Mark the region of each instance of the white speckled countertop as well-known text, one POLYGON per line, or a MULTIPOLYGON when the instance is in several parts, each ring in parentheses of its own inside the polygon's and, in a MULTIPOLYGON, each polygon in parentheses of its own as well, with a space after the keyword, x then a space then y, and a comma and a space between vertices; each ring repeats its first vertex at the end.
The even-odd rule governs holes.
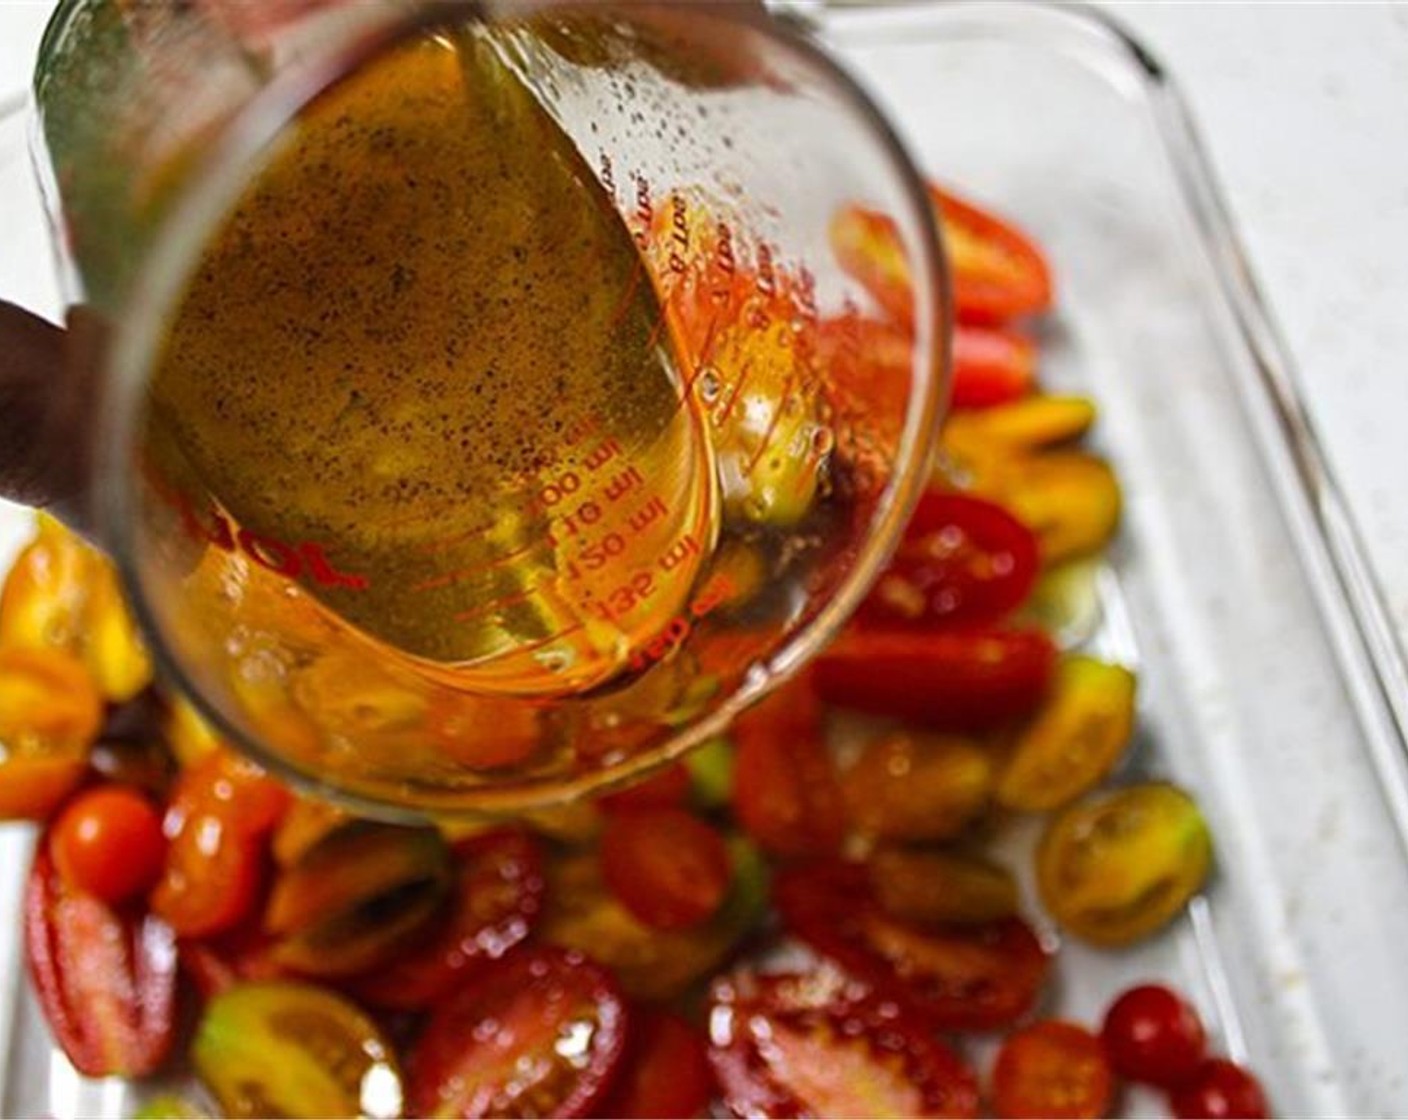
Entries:
MULTIPOLYGON (((1347 493, 1401 634, 1408 638, 1408 464, 1403 427, 1408 420, 1408 123, 1408 4, 1126 3, 1101 4, 1134 31, 1180 80, 1201 125, 1258 277, 1300 369, 1304 396, 1347 493)), ((0 94, 24 85, 51 0, 0 0, 0 94)))

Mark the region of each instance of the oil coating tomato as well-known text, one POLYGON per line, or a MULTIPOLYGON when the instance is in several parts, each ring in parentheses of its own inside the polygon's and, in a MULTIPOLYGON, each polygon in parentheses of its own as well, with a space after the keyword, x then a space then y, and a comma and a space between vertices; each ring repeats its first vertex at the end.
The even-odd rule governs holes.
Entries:
POLYGON ((873 627, 897 626, 917 628, 983 626, 997 622, 1025 602, 1035 583, 1040 563, 1037 538, 1023 523, 994 502, 961 493, 931 489, 922 495, 896 552, 858 611, 858 617, 873 627))
POLYGON ((847 1117, 976 1117, 978 1097, 975 1077, 960 1060, 907 1013, 833 970, 822 968, 805 974, 759 975, 744 972, 715 982, 709 999, 710 1055, 725 1104, 738 1116, 765 1117, 824 1116, 847 1117))
POLYGON ((690 1118, 705 1115, 715 1087, 705 1038, 695 1027, 675 1013, 653 1009, 638 1009, 631 1012, 631 1027, 625 1062, 608 1097, 596 1110, 596 1115, 614 1120, 656 1120, 660 1118, 690 1118))
POLYGON ((550 947, 518 950, 487 968, 436 1009, 408 1059, 408 1106, 412 1115, 465 1118, 507 1115, 584 1116, 604 1097, 623 1058, 627 1026, 627 1008, 609 972, 580 954, 550 947))
POLYGON ((1064 1120, 1094 1120, 1105 1115, 1113 1097, 1114 1081, 1110 1066, 1099 1039, 1081 1025, 1058 1020, 1046 1020, 1021 1028, 1006 1039, 998 1055, 993 1073, 992 1098, 997 1115, 1010 1120, 1025 1118, 1060 1118, 1064 1120))
POLYGON ((777 877, 773 899, 787 929, 825 957, 910 1009, 930 1027, 943 1030, 988 1030, 1015 1022, 1032 1007, 1048 972, 1049 956, 1029 926, 1017 916, 981 923, 923 926, 886 914, 871 894, 866 868, 862 864, 827 861, 783 870, 777 877))
POLYGON ((1162 984, 1144 984, 1129 989, 1120 995, 1106 1012, 1101 1031, 1101 1038, 1115 1072, 1125 1078, 1171 1088, 1190 1079, 1203 1061, 1206 1043, 1204 1028, 1194 1008, 1176 992, 1162 984))

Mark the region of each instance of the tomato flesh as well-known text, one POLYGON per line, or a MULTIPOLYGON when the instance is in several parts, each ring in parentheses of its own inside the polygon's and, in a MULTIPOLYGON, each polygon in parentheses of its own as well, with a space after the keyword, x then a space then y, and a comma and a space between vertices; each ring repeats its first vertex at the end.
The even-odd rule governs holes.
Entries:
POLYGON ((609 818, 600 843, 604 882, 636 918, 653 928, 665 930, 685 928, 704 921, 717 911, 727 892, 731 876, 728 851, 722 836, 710 825, 683 810, 666 808, 621 814, 609 818))
POLYGON ((961 322, 992 323, 1047 310, 1052 304, 1052 284, 1048 264, 1033 240, 1009 222, 933 183, 928 190, 945 239, 951 271, 955 309, 961 322))
POLYGON ((1212 1058, 1205 1061, 1187 1082, 1171 1091, 1169 1099, 1174 1117, 1207 1120, 1261 1120, 1271 1114, 1264 1091, 1256 1078, 1240 1066, 1225 1059, 1212 1058))
POLYGON ((0 649, 0 804, 0 818, 44 819, 81 780, 88 752, 102 721, 102 702, 92 678, 77 659, 54 649, 0 649))
POLYGON ((817 659, 814 676, 820 697, 839 706, 908 720, 942 730, 981 732, 995 729, 1031 714, 1040 706, 1050 687, 1057 661, 1057 649, 1049 636, 1038 630, 979 630, 956 633, 880 629, 854 625, 817 659))
POLYGON ((952 1052, 903 1011, 825 967, 805 975, 756 975, 745 973, 716 981, 710 994, 710 1057, 726 1105, 738 1116, 972 1117, 977 1115, 978 1096, 975 1077, 952 1052))
POLYGON ((68 883, 112 905, 144 894, 162 873, 165 845, 160 816, 149 800, 131 788, 110 784, 84 791, 66 805, 49 834, 55 865, 68 883))
POLYGON ((40 844, 31 869, 24 902, 25 959, 38 1001, 55 1039, 78 1071, 87 1076, 144 1076, 157 1070, 169 1051, 173 1039, 176 986, 176 948, 170 927, 153 916, 119 912, 95 896, 68 886, 55 867, 47 844, 40 844))
POLYGON ((450 993, 476 969, 505 955, 529 935, 541 914, 545 882, 541 847, 530 833, 505 827, 458 842, 453 848, 459 870, 455 893, 448 918, 430 937, 387 964, 354 981, 352 987, 359 999, 375 1007, 404 1010, 426 1009, 450 993))
POLYGON ((1190 1079, 1202 1063, 1206 1044, 1205 1030, 1196 1012, 1178 993, 1162 985, 1148 984, 1134 987, 1121 994, 1106 1012, 1100 1035, 1115 1072, 1125 1078, 1165 1087, 1173 1087, 1190 1079))
POLYGON ((932 489, 923 493, 896 552, 857 614, 867 625, 929 628, 991 625, 1019 607, 1032 592, 1040 565, 1038 542, 1033 532, 999 505, 978 497, 932 489))
POLYGON ((959 324, 953 333, 953 377, 949 408, 957 411, 997 407, 1022 398, 1032 390, 1036 376, 1037 349, 1030 339, 1011 331, 993 327, 959 324))
POLYGON ((1083 1027, 1066 1021, 1048 1020, 1026 1026, 1007 1037, 996 1060, 993 1077, 993 1103, 998 1116, 1015 1120, 1050 1117, 1065 1120, 1093 1120, 1106 1114, 1112 1099, 1114 1086, 1112 1072, 1099 1039, 1083 1027))
POLYGON ((597 1110, 599 1115, 617 1120, 653 1120, 664 1117, 683 1118, 700 1116, 706 1112, 714 1091, 713 1075, 709 1061, 707 1044, 701 1033, 684 1019, 672 1012, 645 1010, 632 1012, 632 1025, 625 1063, 609 1096, 597 1110))
POLYGON ((413 1116, 470 1118, 500 1115, 585 1116, 609 1088, 624 1053, 627 1017, 626 1006, 609 973, 580 954, 549 947, 520 950, 493 964, 436 1009, 409 1058, 408 1107, 413 1116))
POLYGON ((783 870, 775 882, 774 899, 786 928, 821 954, 911 1010, 929 1026, 943 1030, 988 1030, 1015 1022, 1033 1006, 1049 969, 1049 956, 1029 926, 1017 916, 987 922, 944 926, 920 926, 885 913, 874 898, 865 865, 832 861, 783 870))

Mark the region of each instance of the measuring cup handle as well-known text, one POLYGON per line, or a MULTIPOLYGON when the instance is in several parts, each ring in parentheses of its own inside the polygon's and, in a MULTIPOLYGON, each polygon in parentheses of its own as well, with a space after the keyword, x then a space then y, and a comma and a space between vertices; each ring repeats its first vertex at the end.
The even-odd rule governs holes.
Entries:
POLYGON ((91 537, 87 495, 97 383, 94 378, 101 328, 92 315, 79 308, 69 308, 65 330, 25 307, 53 307, 59 302, 47 227, 25 144, 27 108, 21 95, 0 98, 0 223, 8 251, 0 265, 0 498, 46 509, 91 537))

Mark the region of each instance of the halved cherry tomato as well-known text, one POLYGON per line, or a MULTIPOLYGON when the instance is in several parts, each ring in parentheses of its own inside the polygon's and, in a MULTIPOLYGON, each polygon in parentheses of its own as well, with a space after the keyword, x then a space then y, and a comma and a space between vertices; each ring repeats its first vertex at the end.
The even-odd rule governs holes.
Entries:
POLYGON ((727 893, 731 877, 729 854, 723 838, 711 825, 683 810, 667 808, 613 815, 608 820, 600 843, 604 881, 620 901, 640 920, 655 929, 680 929, 702 922, 716 912, 727 893))
POLYGON ((1016 914, 1018 907, 1018 887, 1012 874, 1004 867, 976 856, 936 849, 913 849, 888 845, 874 851, 867 862, 872 890, 883 909, 894 917, 924 925, 985 923, 1016 914))
POLYGON ((429 938, 352 984, 356 997, 375 1007, 405 1010, 425 1009, 454 990, 473 970, 506 954, 528 936, 540 915, 545 884, 541 848, 531 833, 515 828, 501 828, 457 842, 452 848, 458 865, 458 879, 449 915, 429 938))
POLYGON ((307 984, 288 982, 238 984, 214 996, 206 1006, 191 1048, 191 1058, 201 1079, 218 1100, 224 1116, 235 1118, 269 1117, 396 1117, 402 1114, 402 1084, 393 1049, 369 1018, 335 993, 307 984))
POLYGON ((102 722, 102 703, 92 678, 76 658, 53 649, 0 648, 0 774, 0 818, 42 819, 49 814, 78 783, 84 773, 87 754, 102 722))
POLYGON ((600 806, 608 812, 623 812, 645 809, 674 808, 684 806, 689 800, 692 785, 690 772, 682 762, 672 762, 637 783, 622 788, 600 798, 600 806))
POLYGON ((1053 917, 1074 935, 1098 945, 1122 946, 1149 934, 1173 919, 1204 882, 1211 863, 1211 842, 1207 826, 1194 800, 1181 790, 1167 783, 1149 783, 1103 793, 1067 808, 1049 824, 1036 854, 1037 879, 1042 900, 1053 917))
POLYGON ((953 333, 953 372, 950 406, 953 410, 987 409, 1021 399, 1031 391, 1036 378, 1037 348, 1029 338, 1006 329, 960 323, 953 333))
POLYGON ((181 967, 203 999, 207 1000, 240 983, 297 979, 291 972, 274 960, 275 937, 264 929, 256 914, 252 914, 236 926, 208 938, 183 938, 177 943, 181 967))
POLYGON ((945 241, 953 281, 955 309, 961 322, 990 323, 1047 310, 1052 304, 1052 285, 1049 267, 1035 242, 1009 222, 933 183, 928 188, 945 241))
POLYGON ((977 741, 955 735, 920 733, 902 729, 866 741, 840 776, 850 819, 858 831, 880 837, 903 840, 943 840, 959 835, 990 803, 994 772, 990 751, 977 741))
POLYGON ((85 638, 85 614, 99 557, 95 552, 54 518, 40 514, 37 535, 17 556, 0 591, 0 647, 59 650, 78 656, 82 654, 85 638))
POLYGON ((809 676, 789 683, 740 718, 731 730, 736 748, 733 767, 733 810, 741 827, 766 851, 779 856, 824 855, 838 850, 846 832, 845 807, 832 760, 824 742, 820 709, 809 676))
POLYGON ((129 788, 109 783, 84 791, 66 805, 48 834, 56 867, 67 883, 112 905, 146 893, 161 874, 166 845, 160 816, 148 798, 129 788))
POLYGON ((163 825, 169 842, 163 874, 152 895, 152 906, 181 936, 202 937, 233 927, 246 917, 257 903, 264 876, 266 838, 289 803, 291 794, 254 764, 219 748, 204 756, 179 776, 163 825))
POLYGON ((566 1116, 585 1116, 607 1091, 624 1054, 627 1008, 609 973, 580 954, 549 947, 519 950, 490 966, 436 1009, 408 1060, 408 1109, 414 1116, 467 1118, 506 1115, 566 1116))
POLYGON ((1120 995, 1106 1012, 1100 1036, 1114 1070, 1122 1077, 1170 1088, 1189 1080, 1203 1061, 1206 1043, 1204 1028, 1194 1008, 1176 992, 1162 985, 1144 984, 1129 989, 1120 995))
POLYGON ((972 627, 995 623, 1024 603, 1034 586, 1040 564, 1037 539, 1030 529, 999 505, 975 496, 931 489, 923 493, 897 550, 857 613, 864 624, 876 627, 972 627))
POLYGON ((77 1070, 88 1076, 142 1076, 152 1073, 165 1059, 173 1038, 176 985, 176 947, 170 928, 155 916, 118 912, 94 896, 65 884, 55 867, 47 844, 39 845, 30 873, 24 904, 25 959, 37 998, 55 1038, 77 1070))
POLYGON ((995 798, 1002 806, 1021 811, 1044 811, 1057 808, 1093 788, 1117 765, 1129 742, 1135 718, 1136 677, 1128 668, 1083 656, 1068 656, 1062 660, 1050 700, 1016 738, 996 785, 995 798))
POLYGON ((735 836, 728 842, 734 878, 725 901, 708 921, 681 930, 655 930, 640 922, 604 885, 597 851, 576 851, 552 862, 549 871, 548 905, 539 933, 544 940, 587 953, 611 969, 629 996, 655 1001, 676 997, 719 965, 760 920, 766 908, 766 871, 754 847, 735 836))
POLYGON ((783 870, 775 884, 774 901, 787 929, 822 954, 887 996, 907 1006, 935 1030, 988 1030, 1014 1022, 1031 1008, 1046 976, 1049 956, 1028 925, 1016 916, 987 923, 943 926, 920 926, 886 914, 872 895, 865 866, 856 863, 825 862, 783 870))
POLYGON ((1025 1118, 1061 1118, 1067 1120, 1094 1120, 1105 1115, 1112 1100, 1114 1082, 1110 1066, 1098 1038, 1082 1026, 1059 1020, 1046 1020, 1021 1028, 1006 1039, 998 1055, 993 1075, 993 1103, 998 1116, 1014 1120, 1025 1118))
POLYGON ((1271 1114, 1261 1083, 1248 1071, 1227 1059, 1213 1058, 1205 1061, 1188 1081, 1174 1089, 1169 1096, 1170 1107, 1175 1117, 1205 1120, 1263 1120, 1271 1114))
POLYGON ((947 1048, 899 1008, 828 968, 801 974, 758 975, 743 973, 714 982, 709 1015, 711 1042, 710 1055, 726 1106, 740 1117, 974 1117, 978 1112, 977 1084, 972 1072, 947 1048))
POLYGON ((822 699, 841 706, 904 719, 941 729, 976 732, 995 729, 1031 714, 1046 697, 1057 662, 1057 648, 1044 632, 1029 629, 983 630, 960 633, 902 631, 853 625, 817 659, 813 676, 822 699))
POLYGON ((692 1118, 704 1115, 715 1090, 706 1040, 696 1028, 673 1012, 646 1009, 633 1011, 631 1030, 624 1064, 607 1099, 596 1109, 596 1115, 614 1120, 657 1120, 661 1118, 692 1118))

